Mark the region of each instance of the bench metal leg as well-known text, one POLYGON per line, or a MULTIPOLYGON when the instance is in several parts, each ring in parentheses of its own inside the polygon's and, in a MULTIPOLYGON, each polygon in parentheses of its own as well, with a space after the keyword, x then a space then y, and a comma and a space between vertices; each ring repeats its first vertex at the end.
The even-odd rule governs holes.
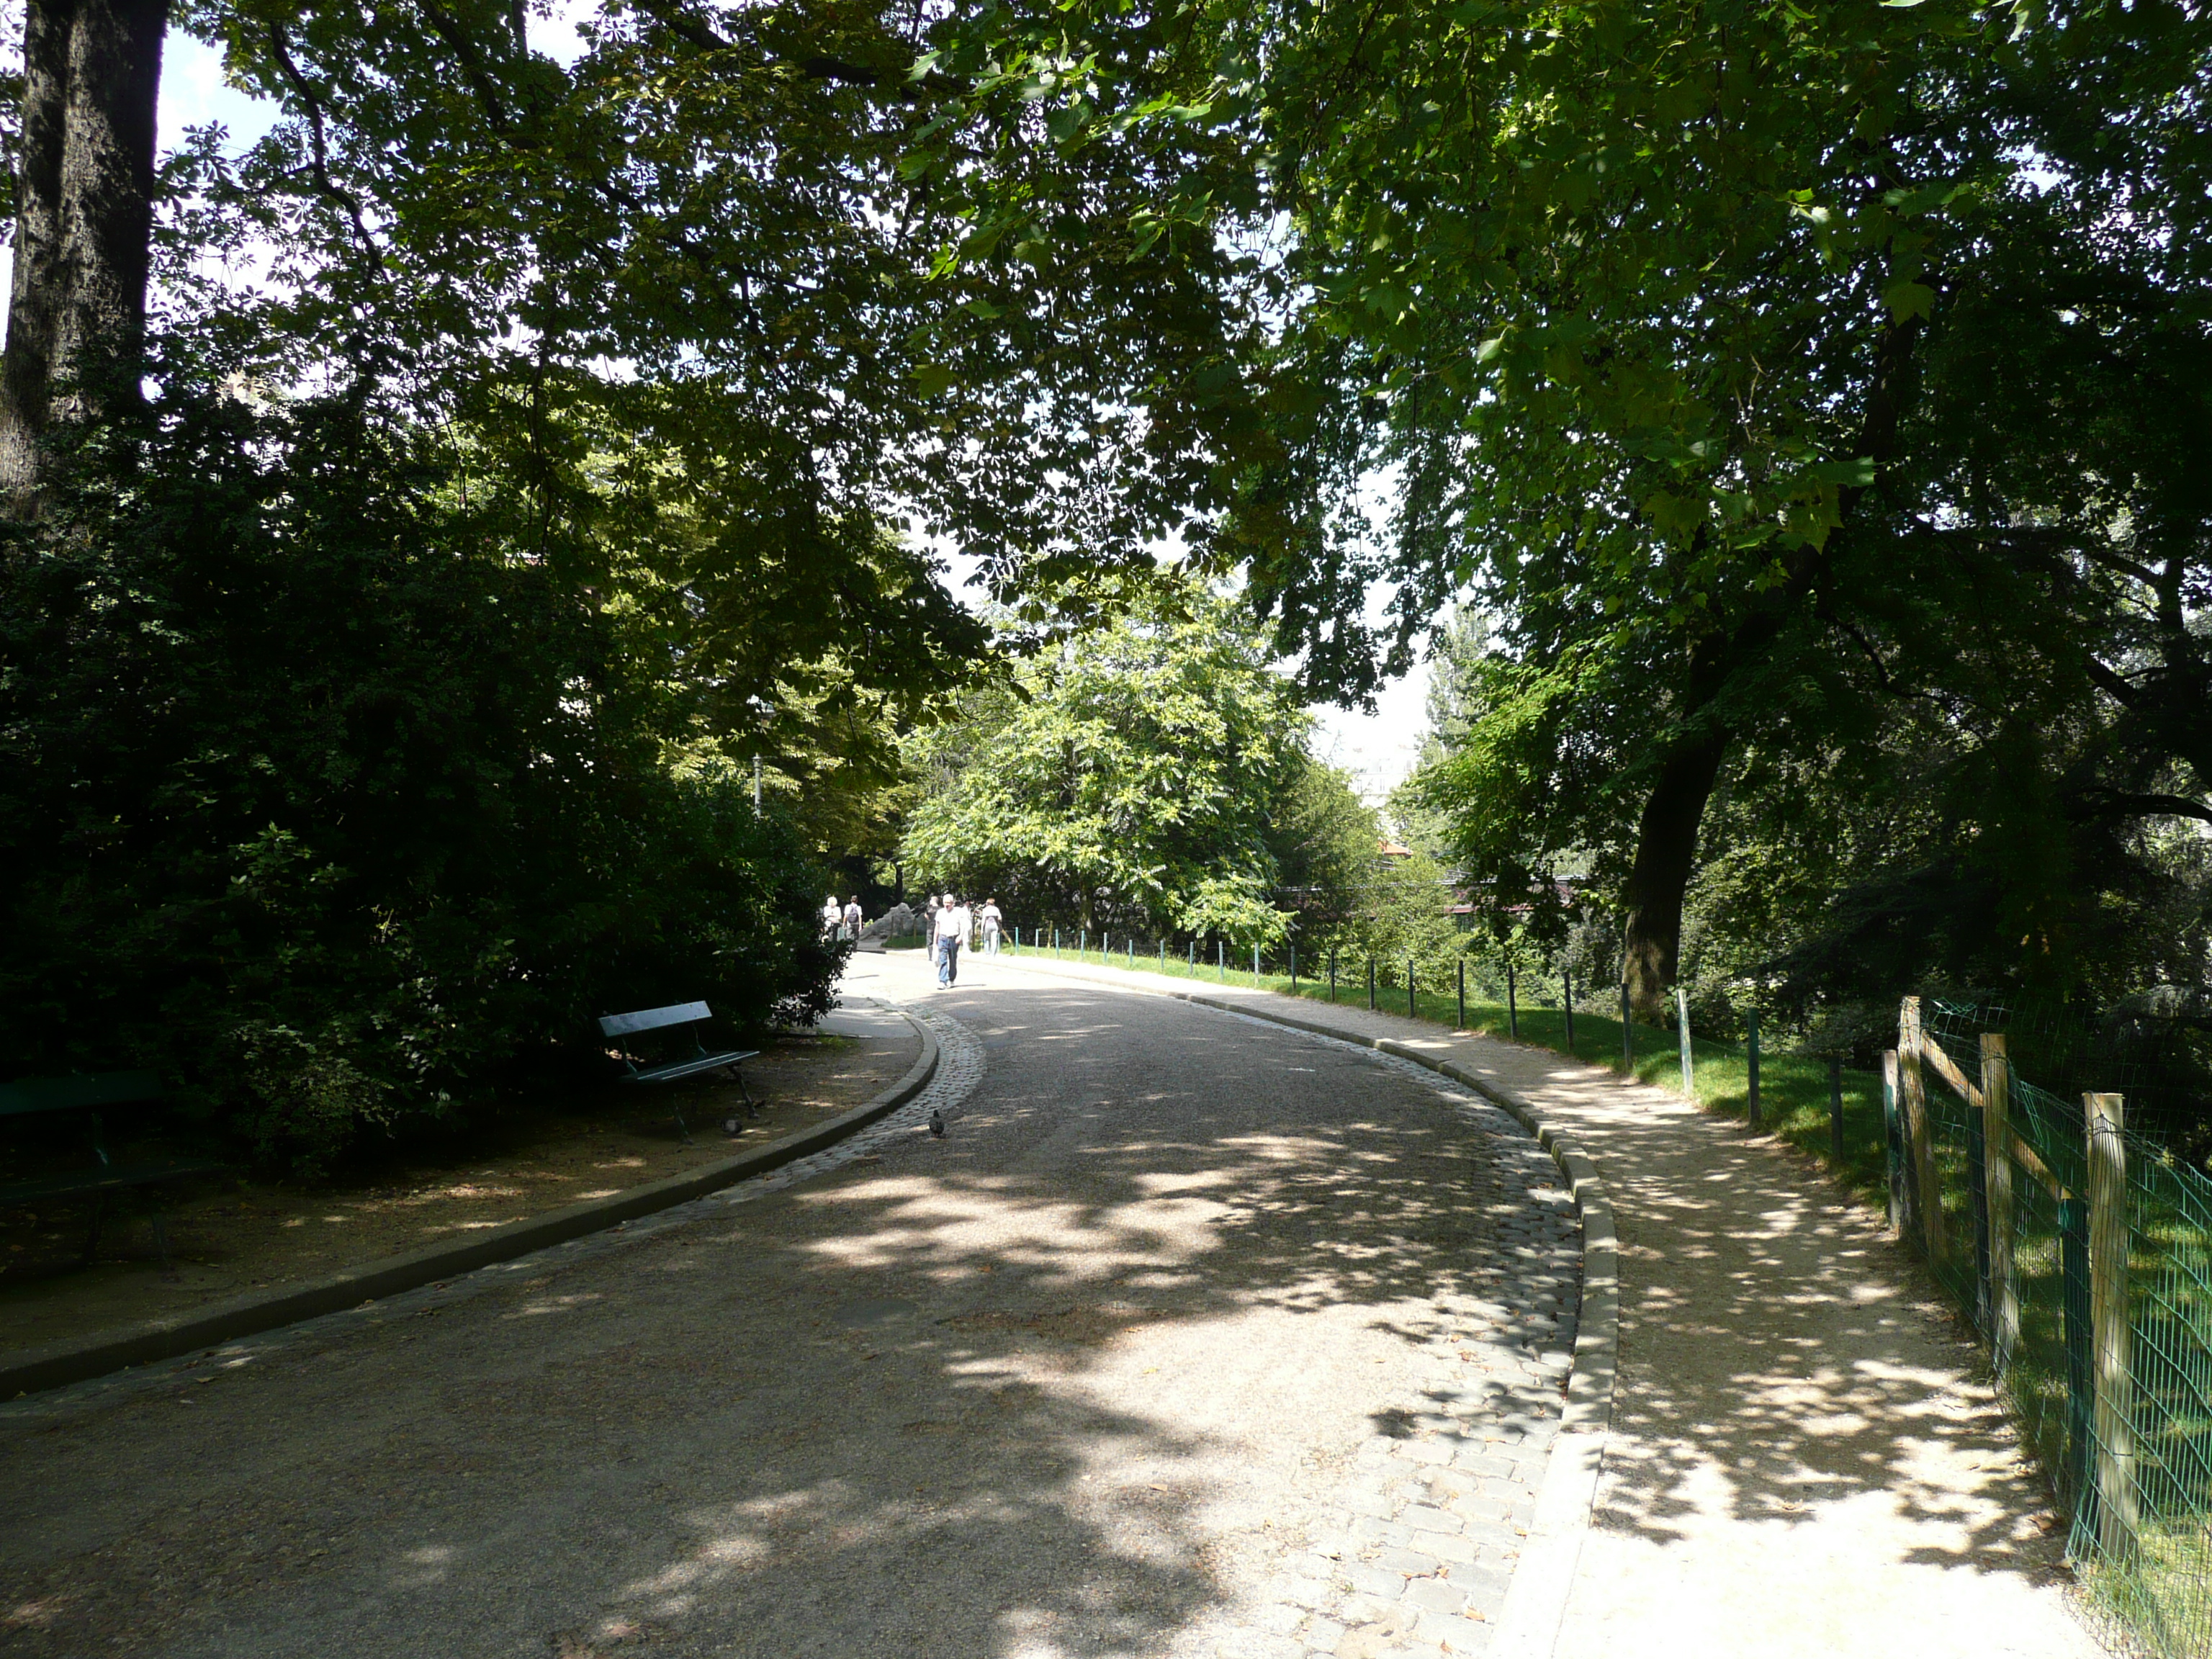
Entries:
POLYGON ((750 1115, 757 1119, 760 1114, 759 1107, 750 1093, 742 1073, 742 1062, 729 1067, 730 1073, 738 1084, 750 1115))
POLYGON ((175 1279, 179 1276, 173 1261, 164 1217, 157 1211, 151 1218, 152 1231, 164 1279, 175 1279))
POLYGON ((679 1093, 674 1109, 674 1116, 684 1144, 689 1146, 694 1144, 680 1103, 681 1097, 679 1093))

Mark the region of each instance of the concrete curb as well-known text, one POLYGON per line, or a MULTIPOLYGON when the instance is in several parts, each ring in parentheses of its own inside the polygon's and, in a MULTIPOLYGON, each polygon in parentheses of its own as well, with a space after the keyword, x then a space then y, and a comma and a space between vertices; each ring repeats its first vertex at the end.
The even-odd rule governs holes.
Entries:
POLYGON ((339 1311, 517 1257, 690 1200, 823 1150, 899 1108, 928 1085, 939 1065, 939 1045, 924 1025, 896 1005, 886 1004, 918 1033, 922 1047, 915 1062, 894 1085, 863 1103, 822 1124, 693 1170, 490 1230, 462 1244, 438 1246, 367 1262, 301 1286, 235 1297, 167 1319, 150 1321, 87 1340, 52 1344, 0 1361, 0 1400, 56 1388, 339 1311))
POLYGON ((1548 1659, 1555 1646, 1590 1522, 1613 1411, 1618 1367, 1620 1297, 1618 1237, 1608 1196, 1595 1164, 1575 1141, 1522 1097, 1444 1058, 1400 1042, 1337 1028, 1252 1002, 1214 997, 1167 983, 1137 984, 1127 970, 1067 972, 1058 962, 1030 966, 1015 962, 1029 971, 1161 994, 1218 1011, 1241 1014, 1408 1060, 1466 1085, 1510 1114, 1535 1136, 1569 1181, 1583 1226, 1583 1275, 1577 1332, 1560 1425, 1539 1494, 1529 1538, 1515 1571, 1488 1651, 1504 1659, 1548 1659))

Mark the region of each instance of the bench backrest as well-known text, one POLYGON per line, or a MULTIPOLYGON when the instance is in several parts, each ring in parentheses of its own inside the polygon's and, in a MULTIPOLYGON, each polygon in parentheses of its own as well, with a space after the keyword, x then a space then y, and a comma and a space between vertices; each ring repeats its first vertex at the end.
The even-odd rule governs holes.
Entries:
POLYGON ((92 1108, 161 1098, 166 1092, 153 1073, 120 1072, 100 1074, 81 1074, 53 1079, 24 1079, 0 1085, 0 1116, 92 1108))
POLYGON ((711 1017, 708 1006, 703 1000, 686 1004, 599 1018, 599 1023, 605 1036, 612 1037, 674 1025, 701 1022, 711 1017))

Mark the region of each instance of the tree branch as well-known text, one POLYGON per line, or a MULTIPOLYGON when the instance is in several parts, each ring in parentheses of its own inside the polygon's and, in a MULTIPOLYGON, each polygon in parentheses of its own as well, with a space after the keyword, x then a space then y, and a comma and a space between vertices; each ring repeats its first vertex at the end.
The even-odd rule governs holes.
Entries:
POLYGON ((431 0, 423 0, 422 11, 432 28, 452 50, 459 61, 463 74, 494 128, 505 135, 509 125, 507 112, 474 40, 465 28, 431 0))
POLYGON ((2180 796, 2160 793, 2126 793, 2102 786, 2093 786, 2081 791, 2083 797, 2097 801, 2096 817, 2178 816, 2212 823, 2212 806, 2180 796))
POLYGON ((2139 688, 2094 656, 2086 657, 2086 671, 2090 681, 2130 710, 2141 708, 2142 695, 2139 688))
POLYGON ((343 206, 362 250, 379 275, 385 270, 383 256, 365 224, 359 200, 352 192, 336 183, 329 173, 324 112, 319 101, 291 53, 288 33, 282 23, 270 23, 270 38, 273 57, 307 114, 311 156, 310 173, 320 191, 343 206))

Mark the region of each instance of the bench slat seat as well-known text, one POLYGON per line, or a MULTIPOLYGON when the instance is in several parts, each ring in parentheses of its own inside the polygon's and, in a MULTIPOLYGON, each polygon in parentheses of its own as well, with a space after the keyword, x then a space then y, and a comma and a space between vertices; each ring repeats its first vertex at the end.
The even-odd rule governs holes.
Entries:
MULTIPOLYGON (((211 1160, 172 1160, 118 1165, 107 1151, 100 1115, 102 1108, 161 1100, 167 1092, 157 1077, 147 1072, 122 1072, 19 1080, 0 1085, 0 1117, 41 1114, 80 1113, 87 1120, 94 1163, 89 1170, 0 1186, 0 1205, 23 1206, 53 1199, 85 1197, 91 1200, 89 1225, 82 1260, 89 1265, 97 1252, 106 1199, 112 1193, 222 1172, 229 1166, 211 1160)), ((165 1273, 169 1270, 169 1250, 164 1218, 157 1209, 151 1220, 165 1273)))
POLYGON ((673 1081, 687 1077, 737 1065, 758 1055, 759 1050, 732 1050, 716 1054, 703 1053, 699 1055, 647 1068, 635 1069, 623 1079, 626 1084, 644 1084, 673 1081))
POLYGON ((216 1161, 112 1165, 88 1175, 58 1176, 0 1187, 0 1206, 27 1205, 48 1198, 106 1193, 224 1171, 227 1166, 216 1161))

